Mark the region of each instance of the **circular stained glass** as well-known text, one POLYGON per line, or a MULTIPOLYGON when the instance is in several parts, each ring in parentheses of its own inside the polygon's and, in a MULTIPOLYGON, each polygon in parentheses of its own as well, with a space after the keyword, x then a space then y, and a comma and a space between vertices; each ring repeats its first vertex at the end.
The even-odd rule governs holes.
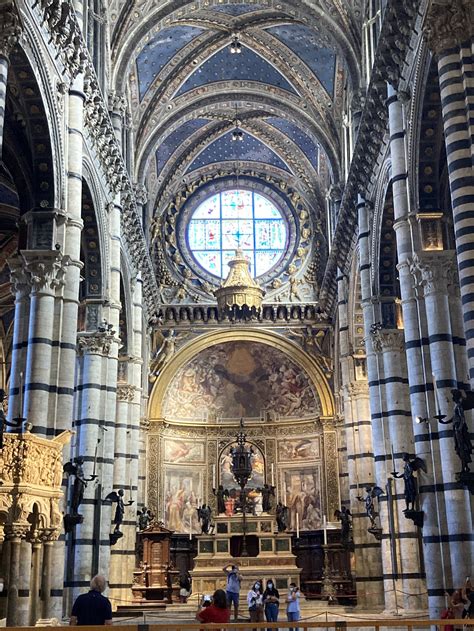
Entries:
POLYGON ((190 219, 187 229, 188 247, 197 263, 208 272, 217 277, 225 278, 229 272, 228 261, 234 257, 236 249, 240 248, 249 260, 252 277, 260 277, 273 268, 281 259, 287 250, 288 234, 287 222, 280 211, 271 200, 256 192, 245 190, 225 190, 209 197, 197 206, 190 219))

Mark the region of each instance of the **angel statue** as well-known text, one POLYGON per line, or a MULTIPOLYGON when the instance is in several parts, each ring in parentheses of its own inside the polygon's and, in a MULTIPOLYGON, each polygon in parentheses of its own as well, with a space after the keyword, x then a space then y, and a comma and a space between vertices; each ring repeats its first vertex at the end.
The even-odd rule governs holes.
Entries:
POLYGON ((376 497, 378 498, 383 495, 383 491, 380 487, 376 486, 367 486, 365 490, 366 492, 366 496, 365 498, 358 496, 357 497, 358 500, 365 503, 366 513, 371 523, 370 528, 377 529, 376 522, 376 518, 378 514, 375 509, 374 500, 376 497))
POLYGON ((402 473, 392 472, 393 478, 403 478, 405 484, 404 495, 406 506, 405 511, 415 511, 415 502, 418 494, 417 487, 417 481, 413 473, 420 469, 427 473, 426 463, 421 458, 417 457, 411 458, 409 454, 405 452, 401 455, 404 462, 404 468, 402 473))
POLYGON ((276 516, 277 526, 278 532, 283 532, 288 529, 289 519, 289 508, 278 501, 276 508, 276 516))
POLYGON ((155 381, 165 364, 173 357, 175 350, 177 335, 173 329, 170 329, 166 334, 162 333, 162 341, 161 345, 154 353, 150 362, 149 381, 155 381))
POLYGON ((344 506, 342 506, 341 510, 335 510, 334 515, 341 523, 341 541, 344 546, 347 546, 352 543, 352 536, 351 532, 352 528, 352 515, 350 510, 344 506))
POLYGON ((62 470, 69 475, 67 476, 75 475, 71 500, 71 515, 78 515, 78 510, 83 499, 85 488, 87 487, 87 483, 96 479, 97 475, 94 473, 88 478, 86 478, 83 470, 84 458, 83 456, 78 456, 72 461, 65 463, 62 470))
POLYGON ((453 401, 455 404, 453 418, 446 421, 439 417, 437 417, 440 423, 445 424, 453 423, 454 446, 455 450, 461 461, 462 468, 461 474, 470 472, 469 464, 472 462, 472 454, 474 450, 464 412, 474 408, 474 392, 452 389, 451 392, 453 401))
POLYGON ((126 504, 123 499, 124 493, 124 489, 120 489, 117 491, 113 491, 109 493, 106 497, 104 501, 116 502, 116 506, 114 518, 113 522, 115 526, 113 533, 121 533, 120 528, 123 521, 125 511, 125 507, 133 504, 134 500, 130 499, 126 504))
POLYGON ((211 527, 211 519, 212 511, 209 505, 204 504, 197 508, 198 518, 200 522, 201 526, 201 530, 203 534, 209 534, 211 527))

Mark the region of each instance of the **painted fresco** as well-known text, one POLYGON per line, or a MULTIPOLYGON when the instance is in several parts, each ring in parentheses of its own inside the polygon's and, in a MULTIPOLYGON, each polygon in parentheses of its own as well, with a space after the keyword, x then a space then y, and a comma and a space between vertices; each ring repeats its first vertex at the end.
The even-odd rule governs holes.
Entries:
POLYGON ((166 467, 164 471, 164 518, 165 526, 171 530, 178 533, 190 533, 198 534, 201 532, 197 512, 198 505, 202 504, 203 490, 203 482, 202 469, 199 467, 176 468, 172 467, 166 467))
POLYGON ((217 418, 260 418, 261 413, 266 410, 280 417, 303 417, 320 413, 320 402, 307 374, 283 352, 261 343, 240 341, 223 343, 207 348, 178 370, 168 387, 163 400, 163 417, 175 420, 217 418))
POLYGON ((299 518, 299 530, 314 530, 322 527, 321 499, 320 466, 314 467, 291 469, 287 469, 282 472, 282 477, 285 501, 283 502, 289 507, 290 517, 290 530, 297 530, 297 514, 299 518))
POLYGON ((301 439, 278 441, 278 461, 310 461, 320 459, 320 443, 319 438, 299 438, 301 439))
POLYGON ((189 463, 203 463, 205 459, 205 451, 204 442, 199 442, 191 440, 165 439, 164 446, 164 458, 165 462, 176 463, 186 462, 189 463))

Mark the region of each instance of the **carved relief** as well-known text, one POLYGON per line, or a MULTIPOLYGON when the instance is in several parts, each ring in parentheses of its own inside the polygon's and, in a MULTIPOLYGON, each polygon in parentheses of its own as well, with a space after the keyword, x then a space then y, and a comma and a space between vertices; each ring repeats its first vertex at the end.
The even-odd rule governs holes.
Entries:
POLYGON ((470 39, 472 35, 472 25, 474 22, 474 8, 471 0, 452 0, 440 3, 435 0, 431 5, 426 18, 424 29, 424 35, 429 47, 434 53, 439 54, 448 49, 459 45, 463 42, 470 39))

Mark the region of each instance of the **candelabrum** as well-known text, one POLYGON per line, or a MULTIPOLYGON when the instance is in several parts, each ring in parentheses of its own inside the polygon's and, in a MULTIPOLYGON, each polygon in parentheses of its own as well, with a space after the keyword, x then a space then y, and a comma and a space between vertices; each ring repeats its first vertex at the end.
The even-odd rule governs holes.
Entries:
POLYGON ((248 556, 246 537, 247 526, 246 521, 247 497, 246 486, 252 474, 252 461, 254 453, 252 449, 246 445, 246 435, 244 431, 243 418, 241 418, 240 425, 240 429, 237 435, 237 447, 232 448, 231 452, 232 460, 231 468, 235 481, 240 485, 240 503, 242 508, 243 524, 243 542, 241 556, 245 557, 248 556))

